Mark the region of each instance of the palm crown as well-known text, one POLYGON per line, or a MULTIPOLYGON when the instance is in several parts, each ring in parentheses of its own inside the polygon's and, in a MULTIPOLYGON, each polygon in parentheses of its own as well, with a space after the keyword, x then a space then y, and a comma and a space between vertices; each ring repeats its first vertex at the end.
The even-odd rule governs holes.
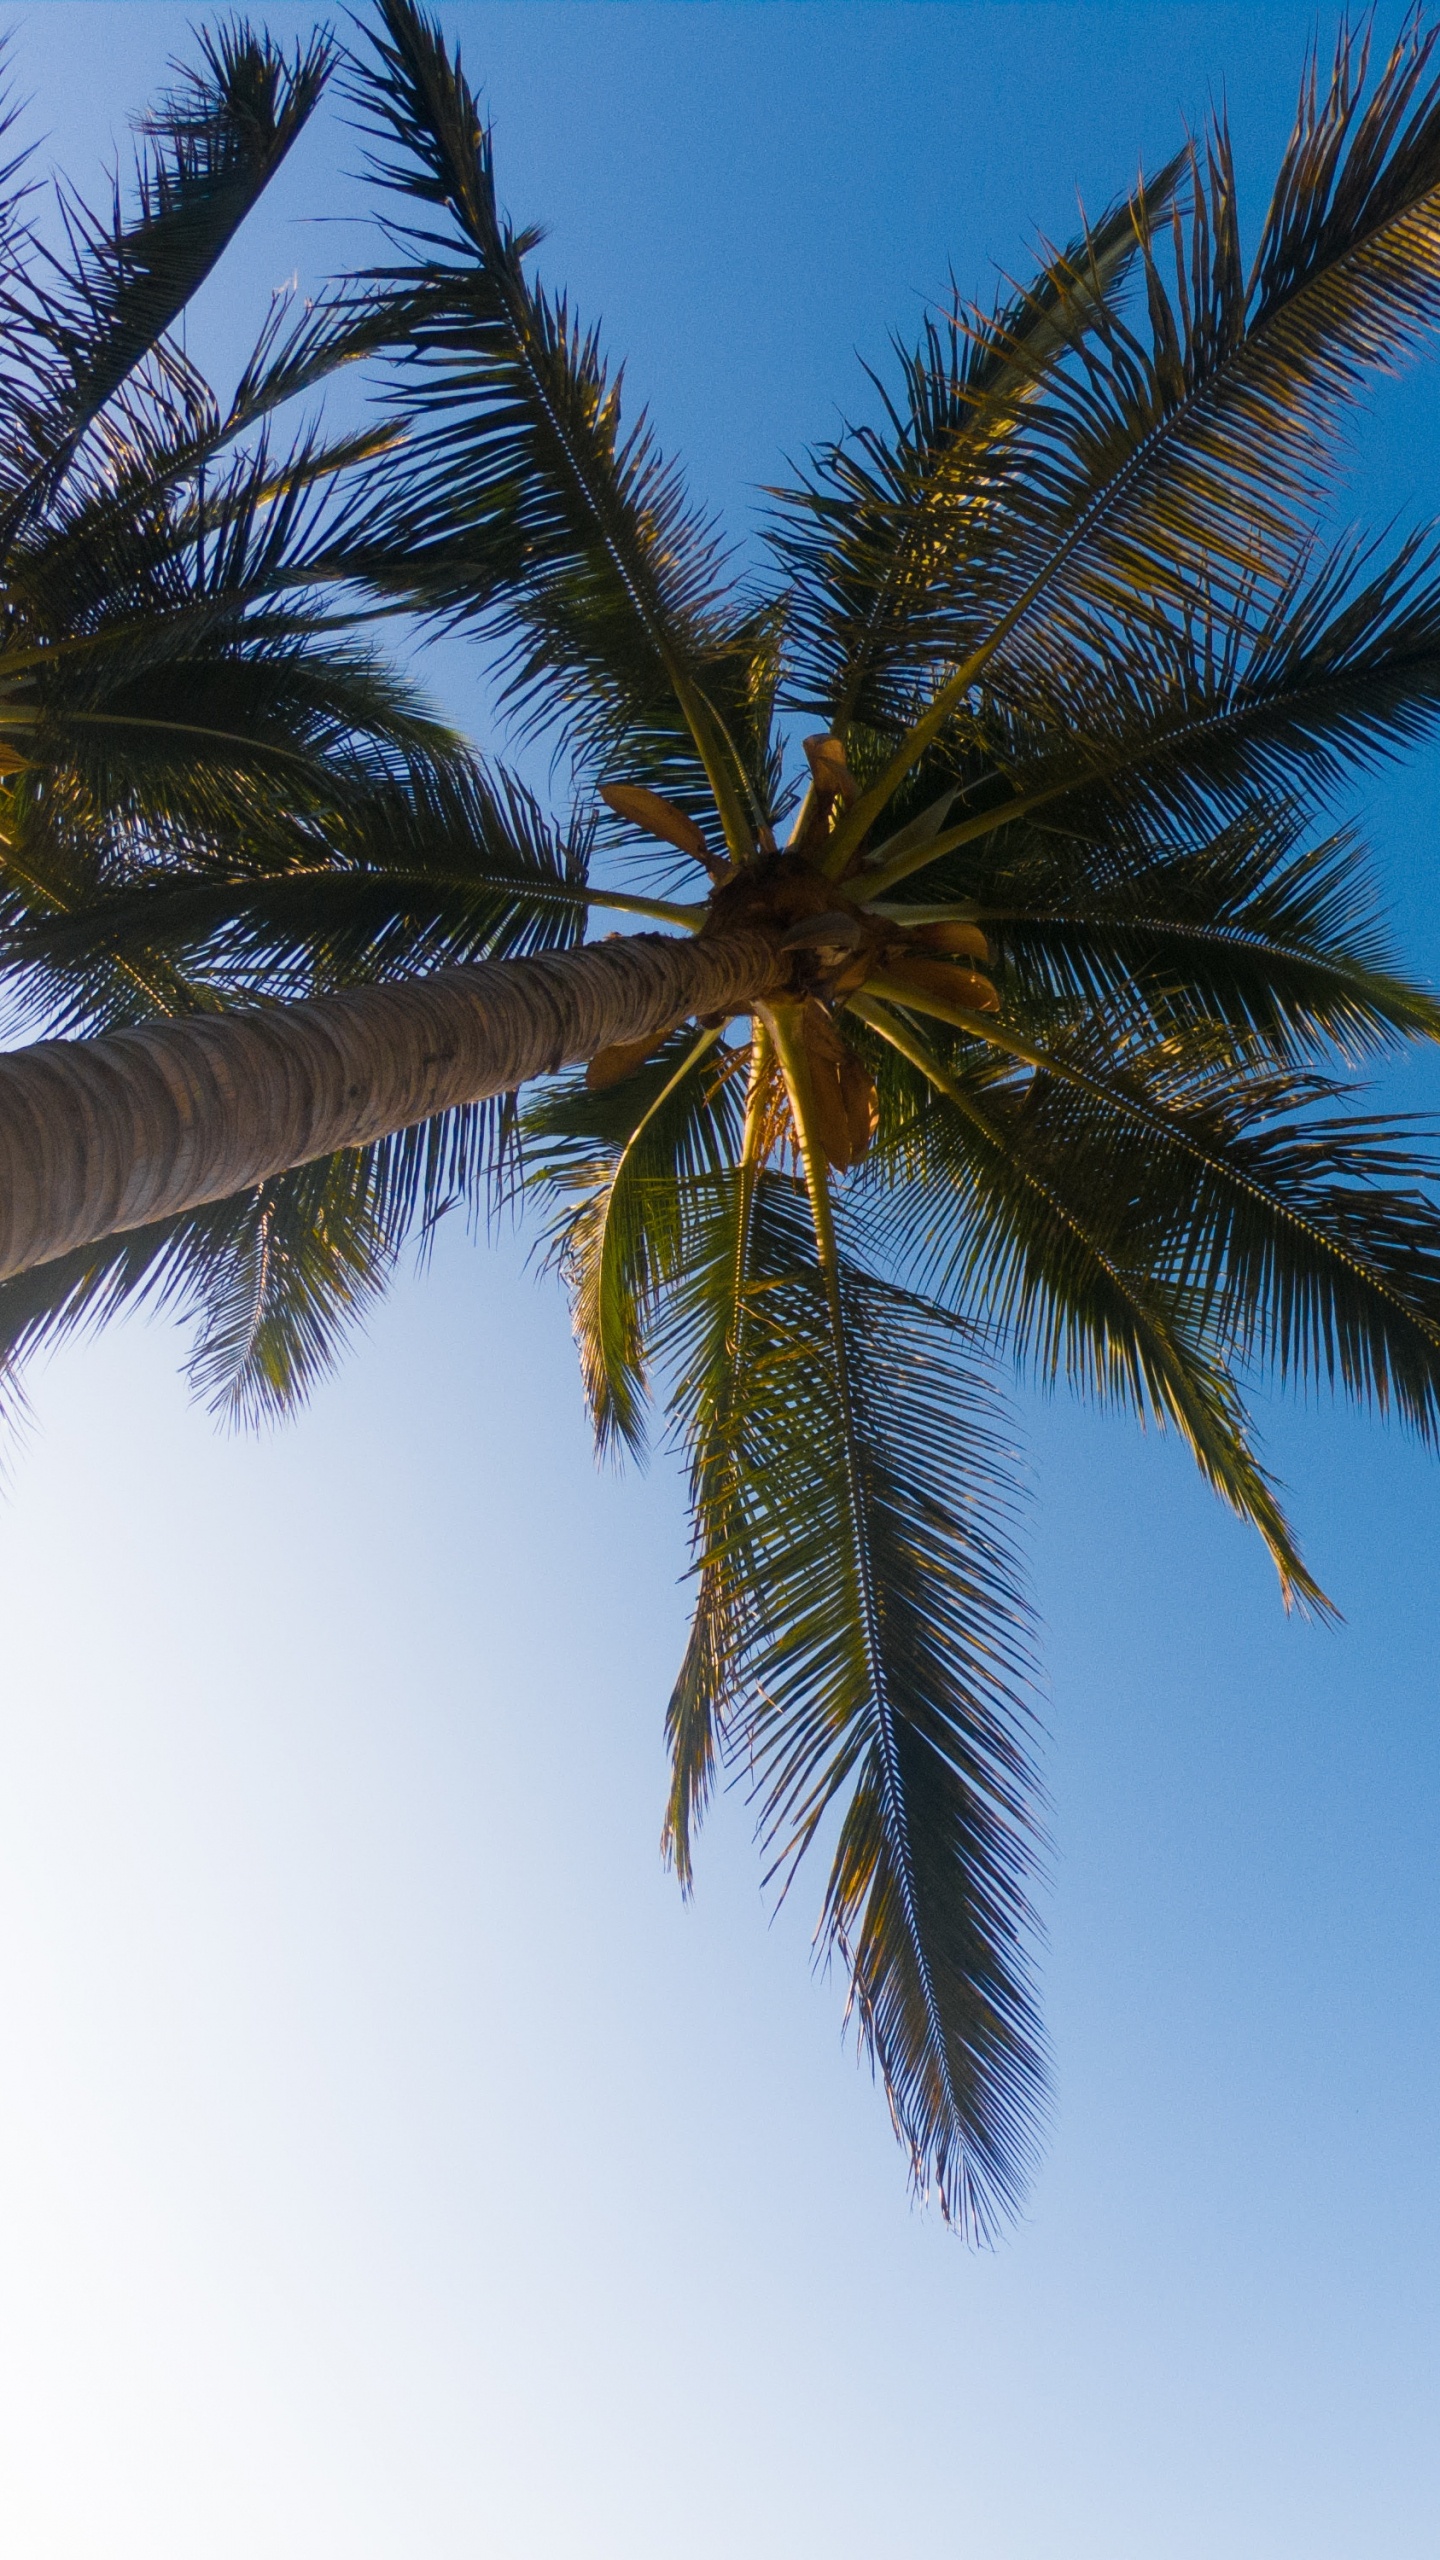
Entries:
MULTIPOLYGON (((577 818, 553 828, 514 778, 419 748, 326 810, 323 847, 299 858, 292 815, 157 837, 72 929, 17 927, 10 947, 33 987, 78 951, 218 990, 278 996, 576 941, 594 905, 704 937, 751 925, 769 937, 776 968, 745 1010, 603 1052, 513 1116, 433 1126, 395 1151, 355 1152, 299 1175, 298 1256, 346 1198, 436 1202, 499 1167, 538 1209, 572 1292, 583 1375, 602 1446, 638 1448, 657 1397, 689 1463, 696 1619, 668 1715, 674 1767, 664 1840, 687 1885, 694 1827, 722 1761, 750 1772, 773 1875, 786 1881, 812 1845, 827 1859, 819 1943, 839 1953, 916 2180, 966 2229, 988 2230, 1026 2175, 1043 2075, 1026 1955, 1035 1828, 1027 1695, 1031 1628, 1012 1544, 1014 1452, 996 1381, 1006 1361, 1175 1427, 1211 1485, 1267 1542, 1288 1600, 1323 1610, 1247 1421, 1246 1380, 1327 1381, 1432 1435, 1440 1419, 1440 1249, 1421 1142, 1352 1106, 1355 1067, 1440 1022, 1387 950, 1356 839, 1325 816, 1346 773, 1425 734, 1440 697, 1440 557, 1429 534, 1384 546, 1328 534, 1344 405, 1417 346, 1440 309, 1440 98, 1431 37, 1414 26, 1371 82, 1362 43, 1344 36, 1328 79, 1313 66, 1253 261, 1242 256, 1228 137, 1217 124, 991 311, 957 306, 930 321, 866 425, 840 435, 772 505, 769 577, 741 581, 583 326, 530 273, 536 241, 498 211, 488 136, 457 56, 409 0, 383 0, 370 57, 352 72, 390 208, 387 262, 351 285, 326 326, 387 358, 382 435, 327 533, 324 573, 479 637, 495 655, 513 715, 572 757, 577 818)), ((0 1309, 15 1344, 136 1287, 197 1223, 183 1220, 3 1284, 0 1309)), ((395 1220, 333 1270, 311 1249, 313 1323, 379 1273, 395 1220)))

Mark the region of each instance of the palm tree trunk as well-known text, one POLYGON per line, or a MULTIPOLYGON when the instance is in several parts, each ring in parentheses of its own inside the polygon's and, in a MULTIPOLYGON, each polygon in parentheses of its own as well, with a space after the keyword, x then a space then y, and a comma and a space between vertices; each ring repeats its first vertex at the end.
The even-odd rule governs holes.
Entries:
POLYGON ((411 982, 362 988, 287 1005, 201 1016, 73 1042, 46 1042, 0 1056, 0 1279, 107 1236, 240 1192, 284 1170, 341 1149, 361 1146, 448 1109, 503 1092, 615 1043, 660 1034, 688 1014, 746 1009, 775 984, 775 945, 761 933, 738 932, 708 936, 626 935, 564 954, 442 970, 411 982))

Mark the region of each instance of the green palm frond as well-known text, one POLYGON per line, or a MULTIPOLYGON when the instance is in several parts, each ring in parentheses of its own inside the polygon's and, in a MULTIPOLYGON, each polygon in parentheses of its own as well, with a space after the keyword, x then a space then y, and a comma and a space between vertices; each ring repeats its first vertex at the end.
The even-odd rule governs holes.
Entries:
POLYGON ((141 435, 130 417, 113 440, 102 439, 94 470, 72 476, 61 501, 13 547, 1 672, 12 679, 57 674, 61 682, 103 684, 111 666, 181 659, 195 649, 291 629, 304 633, 326 628, 310 591, 333 574, 347 507, 333 495, 336 484, 388 441, 378 429, 324 441, 311 429, 276 454, 264 429, 245 449, 204 468, 223 442, 213 409, 192 435, 193 417, 158 416, 150 403, 141 435))
MULTIPOLYGON (((426 763, 347 791, 343 767, 328 798, 250 806, 203 837, 181 831, 168 841, 153 819, 142 838, 123 826, 95 863, 96 837, 85 833, 63 912, 34 898, 0 911, 0 954, 18 999, 39 1011, 50 980, 67 987, 88 968, 180 971, 235 998, 252 992, 293 997, 441 966, 569 948, 583 938, 590 900, 588 823, 556 831, 523 785, 505 770, 454 760, 426 763)), ((36 804, 40 822, 50 818, 53 793, 36 804)))
POLYGON ((331 1157, 274 1178, 233 1206, 229 1223, 205 1239, 204 1269, 190 1285, 204 1312, 187 1371, 195 1393, 215 1413, 236 1424, 280 1419, 309 1394, 331 1368, 345 1338, 382 1290, 395 1250, 378 1214, 381 1204, 373 1151, 331 1157))
POLYGON ((733 1174, 691 1195, 692 1231, 701 1251, 687 1255, 684 1282, 658 1310, 665 1338, 678 1353, 670 1413, 687 1455, 696 1568, 696 1603, 684 1657, 668 1704, 665 1723, 671 1774, 660 1845, 685 1894, 692 1890, 695 1835, 708 1805, 735 1705, 748 1625, 753 1624, 759 1594, 752 1577, 739 1505, 738 1401, 749 1366, 748 1315, 756 1279, 762 1209, 761 1171, 771 1153, 780 1113, 780 1083, 769 1029, 758 1025, 747 1062, 744 1126, 733 1174))
MULTIPOLYGON (((1091 1029, 1054 1040, 1041 1073, 1021 1074, 977 1060, 976 1044, 933 1042, 948 1081, 964 1096, 964 1112, 930 1111, 924 1123, 958 1187, 948 1219, 938 1220, 933 1172, 920 1182, 909 1231, 923 1240, 922 1282, 963 1308, 981 1306, 1053 1365, 1061 1339, 1061 1304, 1050 1304, 1051 1272, 1063 1270, 1062 1238, 1028 1247, 1014 1221, 1030 1183, 1091 1238, 1129 1285, 1156 1289, 1199 1330, 1212 1362, 1271 1370, 1295 1385, 1327 1384, 1399 1417, 1429 1441, 1440 1426, 1440 1226, 1429 1190, 1434 1164, 1393 1121, 1366 1120, 1334 1110, 1347 1089, 1317 1077, 1236 1066, 1222 1051, 1207 1063, 1177 1043, 1115 1057, 1091 1029)), ((1088 1355, 1082 1383, 1100 1386, 1105 1371, 1099 1353, 1088 1355)))
POLYGON ((304 393, 326 383, 337 370, 361 361, 383 343, 388 313, 382 297, 370 301, 348 281, 318 295, 301 297, 288 288, 273 292, 268 312, 226 408, 218 415, 218 443, 225 446, 304 393))
POLYGON ((1174 281, 1164 274, 1161 230, 1140 207, 1144 312, 1126 316, 1124 289, 1093 302, 1081 360, 1054 369, 986 470, 959 545, 941 546, 933 565, 928 676, 908 662, 917 697, 892 754, 838 831, 837 857, 858 845, 904 775, 965 705, 981 676, 1016 696, 1054 672, 1054 648, 1103 664, 1118 625, 1133 632, 1153 614, 1183 613, 1199 580, 1226 606, 1267 582, 1284 590, 1336 471, 1336 413, 1376 367, 1394 367, 1434 328, 1439 280, 1433 215, 1440 193, 1440 84, 1433 76, 1434 35, 1412 20, 1369 91, 1367 44, 1344 33, 1328 89, 1310 75, 1252 275, 1242 268, 1233 169, 1223 122, 1192 153, 1187 205, 1170 227, 1174 281))
POLYGON ((117 856, 124 833, 69 772, 37 779, 26 773, 15 778, 5 796, 6 841, 0 859, 0 965, 3 970, 3 1024, 8 1034, 69 1036, 187 1013, 208 1001, 209 986, 202 967, 182 966, 175 956, 127 929, 109 937, 92 922, 101 867, 117 856))
POLYGON ((1177 1430, 1211 1489, 1260 1535, 1276 1567, 1287 1604, 1328 1614, 1331 1606, 1304 1563, 1273 1480, 1260 1462, 1205 1273, 1189 1272, 1171 1256, 1163 1203, 1144 1197, 1139 1149, 1124 1157, 1083 1129, 1078 1151, 1046 1127, 1027 1093, 973 1058, 942 1061, 933 1044, 885 1008, 871 1007, 869 1017, 898 1055, 920 1072, 909 1081, 892 1077, 892 1135, 869 1176, 881 1191, 889 1250, 1030 1374, 1048 1385, 1061 1376, 1084 1395, 1177 1430))
POLYGON ((802 706, 834 727, 894 725, 897 708, 953 636, 931 628, 931 612, 947 594, 945 567, 968 550, 976 532, 977 482, 992 471, 1007 439, 1050 372, 1082 345, 1139 254, 1145 217, 1164 213, 1188 167, 1182 153, 1063 249, 1049 253, 1027 284, 987 313, 958 307, 946 322, 929 318, 914 349, 895 348, 901 376, 898 397, 872 372, 885 415, 881 428, 858 427, 817 450, 802 484, 776 493, 775 550, 795 589, 788 685, 802 706))
MULTIPOLYGON (((1076 829, 1215 822, 1273 798, 1313 806, 1328 800, 1344 779, 1422 742, 1440 714, 1440 583, 1433 537, 1414 535, 1376 568, 1371 545, 1349 539, 1312 558, 1307 550, 1284 582, 1222 599, 1198 579, 1183 614, 1140 613, 1112 633, 1103 658, 1072 650, 1054 633, 1021 684, 989 681, 939 748, 953 753, 954 816, 973 842, 991 809, 997 828, 1040 812, 1046 826, 1076 829)), ((934 849, 901 847, 896 877, 934 864, 934 849)))
POLYGON ((389 150, 373 164, 382 183, 427 215, 396 235, 413 259, 369 279, 390 300, 396 361, 394 408, 406 431, 403 458, 387 469, 370 545, 359 550, 368 575, 434 615, 470 623, 501 655, 511 703, 561 725, 603 767, 624 739, 675 798, 721 815, 734 848, 750 843, 752 823, 726 713, 744 705, 749 663, 712 526, 691 507, 644 414, 622 430, 620 377, 608 373, 597 338, 526 275, 539 234, 512 228, 497 211, 489 136, 459 63, 432 22, 406 0, 380 0, 374 63, 359 74, 358 99, 389 150))
POLYGON ((683 1896, 693 1893, 695 1837, 710 1802, 729 1728, 729 1714, 742 1646, 742 1619, 735 1600, 734 1579, 716 1555, 701 1563, 696 1578, 696 1601, 682 1662, 666 1708, 665 1729, 670 1775, 661 1840, 662 1854, 675 1873, 683 1896))
POLYGON ((272 639, 253 629, 242 648, 194 649, 168 666, 90 669, 111 682, 49 689, 43 716, 27 744, 52 772, 62 766, 118 826, 129 812, 152 828, 193 826, 207 834, 226 825, 264 827, 267 808, 322 806, 374 781, 378 790, 421 756, 443 757, 452 737, 380 663, 354 648, 320 647, 286 631, 272 639))
MULTIPOLYGON (((969 1334, 938 1309, 844 1263, 840 1285, 841 1347, 801 1188, 770 1173, 755 1184, 742 1365, 716 1358, 736 1253, 736 1180, 717 1186, 708 1240, 698 1237, 661 1332, 679 1373, 675 1402, 700 1460, 697 1559, 705 1602, 696 1644, 727 1648, 708 1676, 729 1701, 728 1749, 752 1774, 774 1865, 786 1878, 821 1835, 833 1844, 820 1936, 848 1965, 857 2030, 880 2071, 918 2183, 961 2228, 983 2234, 1015 2195, 1032 2143, 1042 2073, 1026 1976, 1024 1880, 1035 1849, 1025 1707, 1028 1624, 1007 1531, 1015 1500, 1010 1459, 969 1334), (718 1423, 728 1444, 726 1468, 702 1444, 718 1423)), ((671 1719, 684 1723, 686 1674, 671 1719)))
POLYGON ((891 910, 897 917, 933 912, 926 898, 946 891, 984 926, 1016 1020, 1080 1011, 1148 1027, 1153 1035, 1230 1031, 1239 1052, 1281 1063, 1342 1055, 1353 1061, 1405 1038, 1440 1036, 1436 998, 1404 978, 1380 909, 1364 849, 1348 830, 1310 841, 1293 813, 1263 802, 1243 819, 1199 836, 1174 823, 1136 831, 1113 823, 1071 833, 1063 825, 1015 827, 956 854, 917 884, 922 895, 891 910))
POLYGON ((51 255, 22 235, 6 272, 7 347, 0 374, 0 514, 5 552, 0 644, 0 941, 7 955, 6 1009, 24 1028, 83 1033, 225 1000, 225 973, 193 939, 146 937, 139 909, 162 873, 191 881, 288 831, 322 841, 327 812, 453 756, 457 743, 388 665, 334 629, 311 584, 329 576, 352 482, 389 436, 381 426, 326 440, 315 423, 287 442, 269 424, 273 410, 358 351, 363 325, 350 297, 298 318, 274 305, 232 400, 223 404, 165 332, 285 157, 324 88, 335 48, 321 37, 286 55, 238 22, 201 41, 200 69, 182 74, 145 129, 133 207, 98 225, 72 208, 67 250, 51 255), (118 913, 133 888, 138 911, 118 913))
POLYGON ((529 1185, 555 1203, 547 1246, 569 1289, 582 1378, 599 1450, 644 1454, 650 1343, 663 1291, 682 1267, 693 1192, 704 1195, 735 1154, 744 1059, 718 1050, 718 1032, 688 1029, 674 1036, 617 1088, 597 1092, 569 1079, 529 1108, 522 1125, 529 1185))
POLYGON ((396 1245, 379 1215, 384 1200, 375 1150, 322 1159, 206 1209, 119 1236, 0 1285, 0 1378, 12 1420, 21 1402, 23 1368, 36 1357, 127 1312, 163 1312, 184 1323, 194 1338, 186 1369, 195 1393, 222 1419, 249 1424, 280 1419, 308 1394, 333 1365, 347 1332, 361 1321, 387 1278, 396 1245))
MULTIPOLYGON (((102 411, 41 516, 32 515, 17 528, 13 556, 34 590, 76 555, 74 612, 98 612, 106 602, 111 625, 120 619, 104 587, 106 543, 115 544, 122 575, 154 578, 193 546, 202 568, 212 536, 226 537, 232 518, 347 474, 391 445, 395 430, 380 422, 325 441, 313 425, 278 455, 252 441, 278 410, 372 350, 378 323, 362 297, 348 292, 295 308, 289 291, 276 293, 231 398, 224 403, 185 351, 171 340, 140 365, 102 411), (235 448, 249 435, 252 449, 238 459, 235 448)), ((310 578, 345 576, 349 565, 333 556, 346 511, 332 508, 302 567, 293 539, 270 584, 257 576, 254 595, 310 578)))
POLYGON ((65 199, 69 256, 53 259, 36 317, 55 353, 55 433, 51 466, 65 458, 134 368, 153 350, 218 261, 314 111, 336 56, 332 38, 317 32, 287 60, 273 41, 238 21, 200 38, 200 67, 177 66, 176 84, 140 126, 143 148, 137 156, 133 206, 122 203, 118 184, 109 218, 92 216, 76 196, 65 199))

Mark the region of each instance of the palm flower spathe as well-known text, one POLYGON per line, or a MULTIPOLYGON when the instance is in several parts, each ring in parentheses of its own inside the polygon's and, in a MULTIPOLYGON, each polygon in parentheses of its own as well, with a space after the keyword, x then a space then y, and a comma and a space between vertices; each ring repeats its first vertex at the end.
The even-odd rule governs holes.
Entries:
POLYGON ((486 1161, 466 1109, 570 1058, 525 1109, 519 1171, 571 1286, 583 1372, 601 1446, 638 1448, 657 1397, 687 1454, 697 1613, 668 1718, 674 1769, 664 1838, 687 1884, 695 1823, 723 1761, 751 1772, 774 1875, 828 1858, 820 1917, 920 2187, 975 2233, 1013 2204, 1029 2163, 1043 2075, 1027 1959, 1035 1813, 1026 1706, 1030 1626, 1013 1550, 1014 1458, 995 1379, 1002 1358, 1175 1428, 1212 1486, 1266 1541, 1288 1601, 1324 1609, 1250 1432, 1246 1380, 1325 1381, 1432 1436, 1440 1422, 1440 1257, 1429 1152, 1404 1126, 1357 1111, 1356 1066, 1440 1029, 1440 1012, 1391 957, 1335 790, 1359 765, 1423 738, 1440 707, 1440 552, 1429 532, 1386 546, 1329 534, 1345 405, 1423 343, 1440 312, 1440 81, 1418 20, 1372 79, 1363 41, 1343 35, 1328 78, 1312 63, 1265 227, 1246 264, 1223 122, 990 310, 933 318, 870 423, 840 435, 774 503, 770 582, 742 585, 585 328, 533 279, 535 241, 498 210, 488 136, 457 56, 410 0, 382 0, 370 56, 352 72, 389 209, 389 262, 351 287, 349 325, 387 359, 383 433, 330 544, 335 572, 488 646, 514 715, 573 758, 579 821, 556 829, 500 770, 410 762, 299 863, 285 816, 255 836, 163 847, 66 928, 16 925, 11 965, 37 971, 80 949, 221 987, 221 1008, 147 1040, 28 1054, 0 1073, 0 1151, 45 1122, 47 1093, 119 1095, 150 1075, 214 1147, 200 1176, 96 1145, 56 1173, 71 1224, 0 1291, 9 1341, 124 1297, 180 1219, 307 1149, 364 1188, 399 1127, 463 1189, 486 1161), (633 910, 645 933, 580 944, 592 907, 633 910), (281 1128, 266 1097, 286 1077, 303 1104, 281 1128), (206 1119, 213 1062, 233 1099, 206 1119))

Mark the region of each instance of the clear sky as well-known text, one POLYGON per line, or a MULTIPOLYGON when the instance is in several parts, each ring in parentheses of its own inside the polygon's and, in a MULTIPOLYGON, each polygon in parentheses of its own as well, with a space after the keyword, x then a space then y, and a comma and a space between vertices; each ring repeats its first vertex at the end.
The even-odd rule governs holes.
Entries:
MULTIPOLYGON (((683 1629, 683 1522, 672 1476, 601 1477, 590 1460, 563 1307, 514 1240, 489 1253, 446 1238, 428 1279, 406 1280, 301 1425, 263 1442, 223 1441, 186 1403, 163 1325, 69 1350, 35 1381, 36 1433, 0 1514, 0 2540, 26 2560, 837 2560, 893 2550, 983 2560, 1430 2560, 1440 2546, 1440 1601, 1434 1576, 1440 1471, 1397 1437, 1323 1409, 1270 1416, 1269 1439, 1344 1631, 1287 1625, 1261 1553, 1204 1496, 1175 1449, 1059 1403, 1021 1408, 1034 1464, 1033 1560, 1048 1636, 1054 1859, 1045 1986, 1056 2060, 1054 2133, 1023 2225, 975 2257, 911 2204, 880 2099, 840 2045, 838 1988, 808 1971, 806 1910, 768 1917, 739 1796, 713 1817, 691 1908, 659 1869, 660 1719, 683 1629)), ((553 227, 545 264, 606 327, 699 487, 745 525, 753 489, 864 393, 859 367, 955 273, 967 289, 1113 192, 1225 88, 1253 207, 1288 124, 1311 7, 450 6, 496 116, 504 193, 553 227)), ((88 176, 200 9, 56 3, 15 21, 20 79, 60 161, 88 176)), ((340 262, 352 141, 332 118, 212 286, 202 331, 222 361, 275 283, 340 262)), ((1359 795, 1415 966, 1440 976, 1436 751, 1359 795)), ((1388 395, 1363 449, 1376 512, 1440 511, 1434 373, 1388 395)), ((478 734, 488 725, 479 671, 451 649, 431 679, 478 734)), ((1390 1091, 1433 1108, 1440 1082, 1417 1064, 1390 1091)))

